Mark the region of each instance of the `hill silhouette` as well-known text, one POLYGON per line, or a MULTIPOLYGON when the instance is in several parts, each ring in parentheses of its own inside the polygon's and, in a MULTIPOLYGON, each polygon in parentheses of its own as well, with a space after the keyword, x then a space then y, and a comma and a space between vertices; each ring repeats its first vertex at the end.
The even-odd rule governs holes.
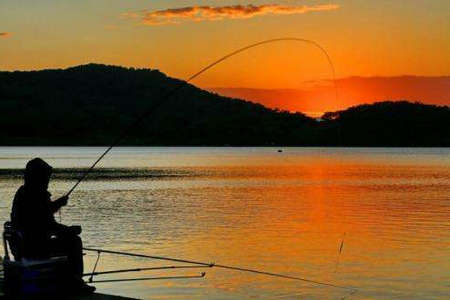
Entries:
POLYGON ((89 64, 65 69, 33 71, 0 72, 0 127, 0 145, 105 145, 111 143, 114 138, 137 117, 154 104, 164 100, 162 105, 150 115, 123 141, 123 145, 265 145, 331 146, 342 145, 367 146, 450 146, 450 108, 406 102, 385 102, 354 107, 344 111, 326 113, 321 123, 303 114, 272 109, 247 101, 225 97, 202 90, 192 85, 188 85, 170 99, 162 99, 163 94, 184 82, 165 75, 157 70, 128 68, 93 64, 89 64))
POLYGON ((337 129, 340 136, 340 140, 343 145, 356 146, 450 146, 450 108, 446 106, 427 105, 419 103, 413 103, 405 101, 391 102, 393 101, 387 101, 383 102, 379 102, 369 105, 360 105, 341 111, 325 113, 322 118, 330 125, 337 129))

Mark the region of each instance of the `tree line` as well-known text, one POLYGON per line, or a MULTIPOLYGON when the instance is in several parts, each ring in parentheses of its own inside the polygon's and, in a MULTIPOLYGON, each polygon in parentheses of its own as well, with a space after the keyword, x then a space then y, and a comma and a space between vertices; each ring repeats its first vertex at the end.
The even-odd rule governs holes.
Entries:
POLYGON ((267 108, 261 105, 239 99, 228 98, 203 90, 188 84, 168 100, 163 98, 170 90, 184 83, 179 80, 169 77, 157 70, 129 68, 92 64, 64 69, 31 71, 0 72, 0 145, 109 145, 119 133, 150 107, 162 101, 164 102, 128 135, 122 144, 126 145, 241 146, 253 145, 260 146, 280 145, 291 146, 450 146, 450 110, 448 106, 437 106, 406 102, 381 102, 370 105, 361 105, 341 111, 325 113, 319 121, 302 114, 267 108))

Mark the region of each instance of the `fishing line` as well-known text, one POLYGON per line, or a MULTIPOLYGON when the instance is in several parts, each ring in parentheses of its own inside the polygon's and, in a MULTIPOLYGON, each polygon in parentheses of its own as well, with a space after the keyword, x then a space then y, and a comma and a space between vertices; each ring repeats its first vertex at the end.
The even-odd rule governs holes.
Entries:
POLYGON ((332 77, 334 85, 336 102, 338 98, 338 92, 335 73, 335 68, 331 59, 327 51, 318 43, 312 40, 293 37, 287 37, 283 38, 278 38, 261 41, 235 50, 201 69, 192 75, 186 80, 174 88, 170 90, 164 95, 162 96, 160 101, 157 102, 153 105, 125 129, 122 132, 113 142, 98 158, 91 166, 89 169, 84 172, 71 189, 67 192, 66 196, 69 196, 75 189, 88 175, 95 167, 110 151, 114 147, 120 143, 130 132, 133 129, 143 121, 150 114, 169 100, 177 92, 188 85, 188 83, 215 66, 228 59, 238 54, 253 48, 272 43, 286 41, 306 43, 313 45, 323 53, 327 60, 332 72, 332 77))
MULTIPOLYGON (((335 67, 327 51, 318 43, 312 40, 293 37, 286 37, 284 38, 278 38, 266 40, 251 44, 233 51, 201 69, 189 77, 179 85, 174 88, 161 97, 161 100, 153 105, 147 110, 125 129, 122 132, 113 142, 98 158, 80 177, 71 189, 67 192, 66 196, 69 196, 76 188, 88 175, 95 167, 110 151, 114 147, 120 143, 130 132, 133 129, 143 121, 149 115, 165 103, 177 92, 188 85, 188 83, 215 66, 228 59, 238 54, 253 48, 272 43, 285 41, 298 42, 310 44, 316 47, 324 54, 331 69, 333 82, 335 91, 335 99, 337 102, 338 96, 338 92, 335 73, 335 67)), ((61 213, 62 207, 59 211, 59 219, 62 220, 61 213)))
POLYGON ((345 240, 346 232, 344 232, 340 245, 338 252, 338 254, 335 267, 335 272, 334 270, 335 274, 337 272, 340 260, 340 257, 343 250, 345 240))

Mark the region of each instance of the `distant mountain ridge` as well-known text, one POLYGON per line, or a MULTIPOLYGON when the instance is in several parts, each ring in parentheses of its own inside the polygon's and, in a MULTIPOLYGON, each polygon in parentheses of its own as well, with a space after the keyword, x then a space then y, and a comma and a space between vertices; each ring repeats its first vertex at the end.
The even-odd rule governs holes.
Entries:
POLYGON ((188 85, 170 99, 161 99, 166 92, 184 83, 180 80, 168 77, 158 70, 128 68, 95 64, 89 64, 65 69, 32 71, 0 72, 0 127, 0 145, 107 145, 143 112, 160 101, 165 102, 141 124, 123 141, 122 145, 221 145, 242 146, 251 145, 264 146, 275 145, 298 146, 450 146, 450 109, 446 106, 441 107, 407 102, 385 102, 354 107, 347 110, 325 114, 322 123, 301 113, 293 113, 269 108, 247 101, 225 97, 188 85))

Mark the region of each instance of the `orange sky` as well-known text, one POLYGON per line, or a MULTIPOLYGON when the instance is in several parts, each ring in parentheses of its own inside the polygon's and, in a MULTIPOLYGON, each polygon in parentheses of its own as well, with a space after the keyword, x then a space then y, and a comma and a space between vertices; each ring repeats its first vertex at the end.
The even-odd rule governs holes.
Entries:
MULTIPOLYGON (((130 0, 63 1, 2 0, 0 4, 0 70, 23 70, 65 67, 92 62, 128 66, 154 68, 174 77, 185 78, 230 51, 261 40, 285 36, 311 39, 322 45, 333 60, 338 78, 357 76, 367 77, 374 76, 389 77, 405 75, 426 76, 450 76, 450 1, 444 0, 375 1, 359 0, 350 1, 310 0, 259 1, 215 0, 156 0, 152 1, 130 0)), ((331 71, 323 54, 311 45, 286 42, 280 42, 251 50, 232 58, 192 82, 202 88, 223 87, 239 87, 259 89, 304 89, 312 82, 331 78, 331 71)), ((307 100, 320 102, 320 105, 297 104, 303 98, 289 97, 281 100, 285 109, 327 110, 342 106, 349 102, 370 101, 375 94, 353 80, 342 88, 352 90, 342 94, 359 95, 352 99, 341 98, 341 104, 327 96, 307 100)), ((400 85, 390 84, 393 93, 401 98, 409 96, 411 92, 400 85)), ((449 103, 448 92, 444 90, 437 93, 448 97, 440 98, 440 103, 449 103)))
POLYGON ((268 107, 282 109, 292 111, 299 111, 315 117, 321 116, 323 112, 341 110, 345 108, 363 103, 371 103, 379 101, 392 100, 404 100, 415 101, 438 105, 450 105, 450 76, 440 77, 431 77, 402 76, 398 77, 352 77, 336 80, 338 93, 336 98, 335 89, 334 85, 324 82, 302 89, 253 89, 231 88, 212 88, 211 91, 227 96, 247 99, 254 102, 260 103, 268 107))

